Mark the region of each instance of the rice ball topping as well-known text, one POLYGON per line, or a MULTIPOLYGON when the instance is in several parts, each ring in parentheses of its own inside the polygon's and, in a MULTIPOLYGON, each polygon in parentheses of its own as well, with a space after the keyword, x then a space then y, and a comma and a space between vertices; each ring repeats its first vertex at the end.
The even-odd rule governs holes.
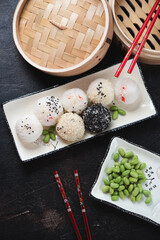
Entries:
POLYGON ((114 99, 114 90, 112 84, 109 80, 100 78, 98 79, 97 79, 92 82, 91 83, 88 88, 87 93, 88 98, 90 101, 91 102, 95 104, 101 104, 105 107, 107 107, 114 99))
POLYGON ((53 96, 46 96, 48 97, 43 97, 38 100, 36 105, 35 108, 35 113, 37 117, 43 126, 54 126, 57 122, 60 117, 63 113, 63 108, 61 103, 59 99, 53 96))
POLYGON ((27 115, 22 117, 17 121, 15 126, 16 132, 18 136, 22 142, 30 143, 36 141, 40 136, 42 134, 43 128, 41 124, 37 118, 33 115, 27 115))
POLYGON ((85 131, 85 128, 84 123, 81 117, 75 113, 66 113, 62 115, 57 124, 56 127, 57 134, 63 139, 67 141, 71 141, 72 142, 80 140, 83 136, 85 131))

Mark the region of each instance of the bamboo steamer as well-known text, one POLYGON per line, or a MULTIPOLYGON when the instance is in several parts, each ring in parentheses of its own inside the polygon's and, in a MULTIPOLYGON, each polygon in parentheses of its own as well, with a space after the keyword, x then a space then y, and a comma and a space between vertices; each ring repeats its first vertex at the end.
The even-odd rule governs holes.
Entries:
MULTIPOLYGON (((128 50, 132 43, 139 30, 155 2, 155 0, 110 0, 109 3, 112 9, 114 20, 115 21, 114 26, 114 30, 118 38, 121 42, 123 47, 127 50, 128 50)), ((158 65, 160 64, 160 18, 158 18, 152 30, 146 43, 145 44, 140 56, 139 57, 139 61, 149 64, 153 64, 158 65)), ((145 30, 140 39, 138 43, 142 43, 141 42, 146 30, 145 30)), ((134 55, 138 48, 138 46, 134 49, 133 53, 134 55)))
POLYGON ((113 32, 113 22, 111 10, 109 4, 104 0, 26 0, 20 0, 16 8, 13 19, 13 36, 16 47, 24 59, 33 66, 46 73, 59 76, 70 76, 79 74, 88 70, 98 64, 105 55, 111 43, 113 32))

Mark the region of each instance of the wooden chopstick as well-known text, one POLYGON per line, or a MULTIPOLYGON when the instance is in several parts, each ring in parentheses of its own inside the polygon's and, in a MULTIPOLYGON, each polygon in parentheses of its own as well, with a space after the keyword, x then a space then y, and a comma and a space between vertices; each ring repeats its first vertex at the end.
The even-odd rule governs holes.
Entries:
POLYGON ((158 17, 160 13, 160 6, 159 6, 153 18, 153 19, 150 24, 145 34, 139 47, 132 61, 128 70, 128 73, 132 73, 134 67, 141 52, 147 39, 148 39, 148 37, 154 25, 154 24, 158 17))
POLYGON ((86 211, 83 198, 81 189, 80 184, 79 176, 78 174, 78 170, 74 170, 74 173, 76 185, 79 198, 81 209, 84 222, 86 232, 87 238, 89 240, 93 239, 91 237, 91 235, 88 222, 86 211))
POLYGON ((137 43, 142 34, 146 27, 153 14, 157 7, 157 6, 160 2, 160 0, 156 0, 156 1, 152 8, 143 24, 135 38, 127 53, 124 58, 115 74, 115 77, 119 77, 119 76, 125 65, 137 43))
POLYGON ((75 231, 78 240, 82 240, 82 238, 77 225, 72 211, 68 200, 63 187, 59 176, 57 171, 54 171, 53 174, 55 178, 59 189, 62 197, 63 199, 67 210, 71 221, 75 231))

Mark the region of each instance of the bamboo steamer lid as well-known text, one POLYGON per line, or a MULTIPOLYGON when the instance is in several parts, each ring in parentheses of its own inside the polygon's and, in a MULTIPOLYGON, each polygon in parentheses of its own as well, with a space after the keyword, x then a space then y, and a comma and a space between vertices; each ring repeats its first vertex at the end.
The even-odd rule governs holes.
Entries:
POLYGON ((113 21, 110 7, 105 0, 27 0, 20 0, 15 11, 13 22, 13 37, 17 48, 25 60, 33 66, 49 74, 61 76, 66 76, 77 75, 90 69, 100 62, 106 53, 111 43, 113 32, 113 21))
MULTIPOLYGON (((110 0, 109 2, 111 6, 115 22, 114 25, 114 30, 118 38, 122 43, 123 46, 127 51, 143 23, 155 2, 155 0, 110 0)), ((158 18, 152 30, 146 43, 145 44, 140 56, 139 57, 139 61, 149 64, 153 64, 157 65, 160 64, 160 18, 158 18)), ((146 31, 146 29, 139 40, 138 44, 141 43, 143 37, 146 31)), ((133 53, 134 55, 138 48, 138 46, 134 49, 133 53)))

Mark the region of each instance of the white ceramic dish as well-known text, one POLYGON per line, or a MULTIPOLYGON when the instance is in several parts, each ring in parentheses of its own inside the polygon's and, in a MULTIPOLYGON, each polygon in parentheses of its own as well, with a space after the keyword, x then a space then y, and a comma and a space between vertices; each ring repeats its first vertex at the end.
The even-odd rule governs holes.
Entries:
POLYGON ((160 193, 159 195, 160 189, 160 156, 156 154, 144 149, 141 147, 131 143, 118 137, 113 138, 109 147, 106 153, 99 172, 97 177, 91 190, 90 195, 95 198, 95 199, 108 204, 117 208, 123 211, 149 221, 157 225, 160 225, 160 193), (131 150, 137 155, 138 155, 141 162, 146 162, 147 166, 144 171, 147 178, 146 182, 142 184, 143 188, 151 191, 152 201, 148 206, 144 203, 145 198, 143 195, 143 200, 140 202, 136 202, 132 203, 130 199, 125 198, 124 200, 120 199, 116 202, 112 201, 109 194, 104 194, 101 189, 103 185, 104 187, 103 179, 107 177, 107 175, 105 172, 107 168, 113 166, 114 162, 112 158, 113 158, 113 153, 117 152, 119 147, 122 147, 126 152, 131 150))
MULTIPOLYGON (((3 105, 4 112, 10 129, 17 149, 20 157, 22 161, 27 161, 47 154, 75 144, 75 143, 70 144, 65 142, 61 139, 57 137, 57 140, 47 145, 37 143, 31 144, 22 144, 17 135, 15 131, 15 124, 18 118, 23 115, 33 113, 34 103, 40 98, 44 96, 50 95, 54 95, 60 99, 64 91, 68 89, 77 87, 82 89, 85 91, 87 90, 88 86, 94 79, 101 78, 107 78, 111 80, 114 86, 117 80, 114 76, 119 64, 104 70, 85 77, 64 85, 58 87, 54 87, 48 90, 44 90, 40 92, 21 97, 22 98, 12 100, 4 104, 3 105)), ((126 117, 120 115, 116 121, 112 121, 110 127, 105 132, 97 134, 91 134, 87 132, 82 140, 77 143, 79 143, 88 139, 94 137, 104 134, 108 131, 115 130, 119 128, 124 127, 128 125, 148 118, 156 115, 156 111, 152 101, 145 87, 142 76, 138 67, 138 65, 136 65, 131 75, 127 74, 127 70, 131 62, 131 60, 127 62, 127 63, 122 73, 121 74, 121 78, 130 77, 137 82, 141 91, 142 97, 139 106, 131 111, 127 111, 126 117)))

